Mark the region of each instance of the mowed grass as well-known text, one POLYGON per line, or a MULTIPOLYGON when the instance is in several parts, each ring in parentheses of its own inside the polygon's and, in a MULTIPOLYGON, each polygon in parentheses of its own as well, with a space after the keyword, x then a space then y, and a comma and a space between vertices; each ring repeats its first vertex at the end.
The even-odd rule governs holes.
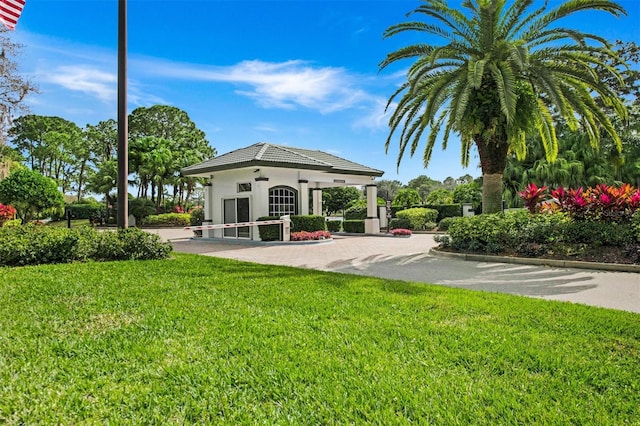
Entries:
POLYGON ((177 253, 171 260, 58 265, 0 269, 0 423, 7 424, 432 424, 460 425, 501 424, 640 424, 640 315, 570 304, 349 275, 255 264, 177 253))

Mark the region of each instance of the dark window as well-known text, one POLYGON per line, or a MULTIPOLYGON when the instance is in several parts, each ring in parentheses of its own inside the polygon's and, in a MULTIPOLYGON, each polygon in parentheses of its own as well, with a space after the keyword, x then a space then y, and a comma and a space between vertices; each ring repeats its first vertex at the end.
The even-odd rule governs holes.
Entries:
POLYGON ((297 191, 291 187, 280 186, 269 189, 269 216, 297 215, 297 191))

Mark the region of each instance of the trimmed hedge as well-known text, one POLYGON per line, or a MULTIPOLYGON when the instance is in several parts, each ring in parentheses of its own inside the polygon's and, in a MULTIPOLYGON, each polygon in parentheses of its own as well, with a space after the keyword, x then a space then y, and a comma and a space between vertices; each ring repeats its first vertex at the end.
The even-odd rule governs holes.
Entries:
POLYGON ((438 216, 438 211, 433 209, 421 208, 411 208, 396 212, 396 217, 399 219, 404 219, 409 221, 412 226, 408 229, 421 230, 433 229, 438 216))
POLYGON ((306 232, 322 231, 326 230, 326 223, 324 216, 316 215, 293 215, 290 217, 291 221, 291 232, 308 231, 306 232))
POLYGON ((340 232, 342 225, 342 221, 338 220, 327 220, 326 223, 326 227, 329 232, 340 232))
POLYGON ((154 215, 150 215, 142 219, 142 225, 153 226, 164 226, 185 227, 191 225, 191 215, 188 213, 166 213, 164 214, 154 215))
POLYGON ((345 220, 363 220, 367 218, 367 206, 355 206, 349 208, 345 210, 344 217, 345 220))
POLYGON ((70 204, 65 206, 65 210, 71 212, 71 219, 91 219, 99 217, 106 217, 107 213, 105 205, 101 204, 94 203, 90 204, 70 204))
POLYGON ((351 233, 364 233, 365 231, 365 221, 363 220, 346 220, 344 221, 343 222, 343 226, 344 232, 351 233))
POLYGON ((171 244, 162 242, 158 235, 148 233, 136 228, 120 229, 116 231, 110 231, 100 232, 88 226, 70 229, 61 227, 52 227, 28 224, 24 226, 16 227, 0 227, 0 239, 3 243, 0 247, 0 266, 17 266, 58 263, 64 263, 93 260, 98 261, 166 259, 172 251, 171 244))
POLYGON ((442 219, 441 219, 439 223, 438 224, 438 229, 441 231, 447 231, 450 227, 451 224, 459 218, 455 217, 446 217, 442 219))
MULTIPOLYGON (((262 241, 277 241, 281 240, 281 224, 271 224, 269 225, 258 225, 259 236, 262 241)), ((265 216, 263 217, 259 217, 256 221, 260 221, 277 220, 281 218, 278 216, 265 216)))
POLYGON ((394 218, 389 221, 388 229, 389 228, 390 230, 395 229, 412 229, 412 225, 410 221, 408 219, 404 218, 394 218))
POLYGON ((189 213, 190 215, 190 225, 193 226, 198 226, 202 225, 203 222, 205 217, 204 210, 202 207, 197 207, 199 208, 195 208, 189 213))

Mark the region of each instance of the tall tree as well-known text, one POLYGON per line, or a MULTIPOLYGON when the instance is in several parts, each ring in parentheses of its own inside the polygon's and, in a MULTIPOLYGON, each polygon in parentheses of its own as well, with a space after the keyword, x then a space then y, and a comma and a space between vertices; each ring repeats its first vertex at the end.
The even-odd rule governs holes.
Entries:
POLYGON ((387 201, 393 200, 400 189, 402 189, 404 185, 399 180, 393 180, 383 179, 376 182, 378 195, 387 201))
MULTIPOLYGON (((7 132, 12 123, 13 117, 26 112, 27 108, 24 101, 29 94, 37 92, 37 88, 31 81, 20 74, 18 64, 15 59, 20 53, 23 46, 12 41, 10 36, 10 32, 5 26, 0 26, 0 145, 5 145, 7 138, 7 132)), ((3 159, 0 155, 0 163, 3 159)))
POLYGON ((21 167, 4 180, 0 181, 0 203, 12 205, 17 211, 18 216, 24 224, 34 218, 36 214, 50 208, 59 208, 63 206, 64 200, 61 192, 57 189, 56 184, 53 180, 44 176, 36 171, 30 170, 25 167, 21 167))
POLYGON ((398 166, 407 148, 413 156, 426 130, 428 135, 422 161, 427 167, 438 135, 443 128, 443 150, 451 132, 459 134, 462 144, 462 164, 468 166, 472 145, 477 147, 483 178, 483 213, 502 211, 503 174, 510 150, 522 159, 526 154, 526 132, 534 129, 538 130, 548 161, 554 161, 559 150, 554 127, 554 119, 564 119, 572 130, 583 129, 593 147, 598 145, 602 129, 609 134, 617 149, 621 151, 621 142, 610 119, 596 101, 595 97, 612 108, 616 115, 626 118, 626 109, 613 88, 606 84, 594 70, 597 65, 613 79, 621 80, 622 76, 617 68, 609 66, 602 58, 617 58, 608 42, 597 35, 563 27, 561 20, 585 10, 603 11, 617 17, 626 13, 622 6, 610 0, 567 0, 548 11, 547 2, 532 10, 535 0, 499 0, 464 0, 461 9, 449 7, 444 0, 423 0, 423 4, 411 12, 433 20, 429 22, 413 21, 390 26, 383 35, 389 37, 406 32, 417 32, 445 39, 443 44, 414 44, 390 53, 380 65, 381 69, 405 59, 415 59, 407 74, 407 80, 389 99, 388 108, 394 108, 390 120, 390 132, 386 142, 387 150, 395 132, 400 128, 398 166))

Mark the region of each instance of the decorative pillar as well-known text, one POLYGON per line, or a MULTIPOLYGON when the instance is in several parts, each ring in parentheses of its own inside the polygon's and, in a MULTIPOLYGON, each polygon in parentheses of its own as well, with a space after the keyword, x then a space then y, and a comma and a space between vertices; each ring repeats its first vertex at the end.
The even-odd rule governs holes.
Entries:
POLYGON ((313 204, 313 215, 322 215, 323 206, 322 203, 322 189, 320 188, 312 188, 313 204))
MULTIPOLYGON (((257 177, 255 180, 255 185, 252 191, 253 197, 252 204, 253 220, 256 220, 260 217, 269 216, 269 183, 268 185, 269 178, 263 177, 257 177)), ((261 240, 259 234, 259 227, 254 227, 254 231, 252 233, 252 240, 259 241, 261 240)))
POLYGON ((377 187, 375 184, 366 185, 367 211, 367 217, 365 220, 365 233, 370 234, 376 234, 380 233, 380 222, 378 218, 377 203, 377 187))
MULTIPOLYGON (((209 182, 204 185, 205 189, 204 194, 204 217, 203 224, 213 224, 213 211, 215 202, 214 202, 213 177, 214 176, 210 176, 209 182)), ((214 230, 203 230, 202 236, 208 238, 214 238, 214 230)))
POLYGON ((298 180, 299 186, 299 199, 300 213, 298 214, 305 215, 309 215, 309 197, 308 184, 308 180, 302 179, 298 180))

